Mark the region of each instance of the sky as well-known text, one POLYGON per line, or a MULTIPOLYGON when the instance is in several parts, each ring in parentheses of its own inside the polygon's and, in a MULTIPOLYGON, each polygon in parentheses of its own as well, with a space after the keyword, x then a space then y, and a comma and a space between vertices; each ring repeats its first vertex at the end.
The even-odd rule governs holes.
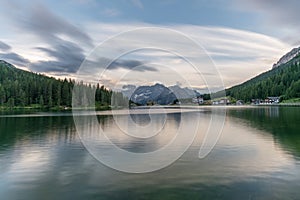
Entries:
POLYGON ((60 78, 68 77, 78 80, 82 78, 93 83, 98 82, 110 88, 119 88, 128 84, 143 85, 152 84, 158 82, 168 85, 178 84, 198 89, 213 88, 219 88, 221 83, 226 88, 243 82, 263 72, 271 69, 273 64, 283 55, 295 47, 300 46, 300 24, 298 10, 300 2, 296 0, 279 1, 279 0, 192 0, 185 1, 173 0, 148 1, 144 0, 67 0, 63 1, 55 0, 32 1, 18 0, 0 1, 0 58, 9 62, 22 69, 60 78), (79 78, 79 73, 86 73, 79 78))

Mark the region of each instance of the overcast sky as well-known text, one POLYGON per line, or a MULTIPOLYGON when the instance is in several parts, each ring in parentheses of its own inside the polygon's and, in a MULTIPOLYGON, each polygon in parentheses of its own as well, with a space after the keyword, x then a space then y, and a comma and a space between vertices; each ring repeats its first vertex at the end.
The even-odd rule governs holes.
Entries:
MULTIPOLYGON (((138 28, 147 27, 160 27, 178 31, 197 43, 210 57, 226 87, 240 83, 264 71, 271 69, 272 65, 284 54, 300 44, 300 22, 298 9, 300 5, 299 1, 295 0, 280 1, 276 0, 193 0, 186 1, 174 0, 147 1, 139 0, 67 0, 63 1, 55 0, 32 1, 20 0, 0 1, 0 22, 1 26, 0 39, 0 58, 9 62, 21 68, 57 77, 67 77, 76 78, 76 74, 82 62, 87 56, 101 48, 101 43, 118 34, 138 28)), ((119 86, 129 84, 150 84, 154 82, 161 82, 167 85, 189 83, 191 87, 200 88, 205 87, 205 81, 200 81, 180 58, 164 51, 163 50, 143 50, 121 56, 111 64, 102 76, 97 74, 103 69, 95 69, 95 72, 89 72, 94 76, 93 80, 97 80, 109 87, 119 86)), ((137 42, 129 40, 115 42, 112 46, 114 53, 119 50, 130 48, 137 42)), ((182 44, 177 39, 178 45, 173 48, 180 48, 186 58, 200 58, 190 49, 188 44, 182 44)), ((136 39, 141 46, 143 40, 149 39, 149 33, 138 34, 136 39)), ((100 55, 107 60, 115 59, 115 54, 109 54, 113 50, 107 49, 104 55, 100 55)), ((194 64, 203 66, 207 64, 200 59, 194 59, 194 64)), ((166 41, 161 38, 160 45, 168 45, 166 41)), ((210 74, 200 70, 203 76, 210 74)))

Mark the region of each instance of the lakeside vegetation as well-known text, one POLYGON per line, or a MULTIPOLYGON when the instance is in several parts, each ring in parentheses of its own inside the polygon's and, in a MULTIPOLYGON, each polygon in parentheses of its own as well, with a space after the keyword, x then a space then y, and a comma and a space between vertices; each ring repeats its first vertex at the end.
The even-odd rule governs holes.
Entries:
POLYGON ((238 100, 242 100, 245 102, 251 102, 252 99, 264 99, 271 96, 276 96, 280 98, 285 103, 298 101, 300 97, 300 54, 288 62, 278 67, 266 72, 259 75, 254 78, 239 85, 233 87, 226 90, 226 95, 238 100))
POLYGON ((78 83, 70 79, 57 79, 40 74, 26 71, 16 68, 12 65, 1 60, 0 65, 0 110, 23 109, 34 109, 57 110, 67 110, 72 108, 72 91, 75 85, 76 87, 76 102, 79 106, 85 104, 91 107, 95 106, 97 110, 106 110, 110 109, 111 102, 111 98, 113 94, 118 97, 121 106, 122 101, 126 101, 122 94, 113 92, 98 84, 96 85, 87 85, 82 82, 78 83), (95 95, 95 105, 91 105, 91 102, 87 102, 91 96, 87 99, 87 95, 95 95))
POLYGON ((283 100, 282 103, 300 103, 300 98, 291 98, 293 99, 283 100))
MULTIPOLYGON (((69 79, 57 79, 40 74, 26 71, 19 69, 4 61, 0 60, 0 110, 50 110, 54 111, 65 110, 70 110, 72 107, 72 94, 75 85, 75 106, 77 109, 84 108, 96 108, 96 110, 108 110, 112 108, 122 108, 131 103, 121 92, 114 92, 106 88, 102 85, 96 85, 86 84, 69 79), (95 102, 91 102, 91 99, 95 99, 95 102)), ((269 97, 280 97, 280 103, 284 105, 300 103, 300 54, 288 62, 255 77, 239 85, 226 89, 226 103, 234 104, 242 102, 242 104, 250 104, 254 98, 263 100, 269 97)), ((203 94, 202 97, 204 101, 203 105, 209 105, 213 104, 219 99, 210 99, 210 94, 203 94)), ((184 104, 191 101, 190 99, 180 102, 184 104)))

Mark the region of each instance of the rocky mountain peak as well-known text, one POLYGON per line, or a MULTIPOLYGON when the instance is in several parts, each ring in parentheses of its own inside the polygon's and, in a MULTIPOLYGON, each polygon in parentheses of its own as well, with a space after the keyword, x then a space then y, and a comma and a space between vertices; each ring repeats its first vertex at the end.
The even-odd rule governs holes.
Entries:
POLYGON ((289 52, 280 58, 278 62, 274 64, 272 69, 277 68, 279 66, 288 62, 300 54, 300 47, 296 48, 293 49, 289 52))

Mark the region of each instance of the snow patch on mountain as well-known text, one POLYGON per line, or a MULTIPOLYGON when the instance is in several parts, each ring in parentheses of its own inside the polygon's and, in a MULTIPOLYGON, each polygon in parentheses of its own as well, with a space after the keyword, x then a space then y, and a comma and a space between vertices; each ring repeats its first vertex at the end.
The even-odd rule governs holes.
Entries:
POLYGON ((162 84, 158 84, 157 82, 157 84, 150 86, 141 86, 137 87, 133 85, 126 85, 122 87, 122 92, 124 96, 128 97, 131 101, 141 105, 145 105, 150 102, 157 104, 164 105, 172 104, 177 101, 181 99, 191 99, 200 96, 200 93, 196 90, 185 87, 184 88, 179 86, 180 85, 175 85, 168 87, 167 87, 162 84))
POLYGON ((280 58, 278 62, 273 65, 272 69, 277 68, 279 66, 288 62, 300 54, 300 47, 296 48, 293 49, 282 57, 280 58))

